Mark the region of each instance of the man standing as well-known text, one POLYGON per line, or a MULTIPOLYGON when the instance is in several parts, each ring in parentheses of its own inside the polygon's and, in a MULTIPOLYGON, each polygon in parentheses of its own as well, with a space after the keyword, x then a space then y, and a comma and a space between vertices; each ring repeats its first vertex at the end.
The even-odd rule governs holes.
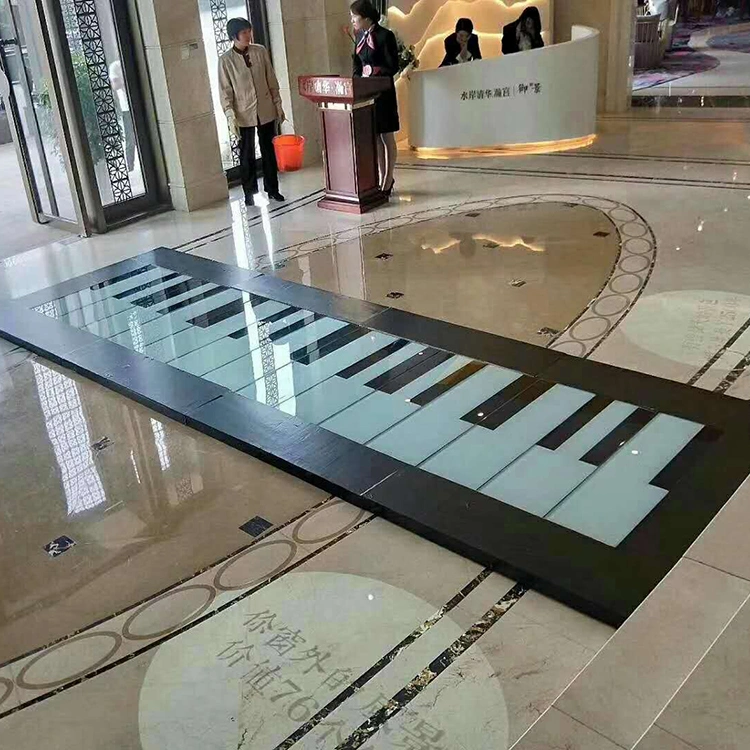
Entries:
POLYGON ((279 191, 278 170, 273 143, 277 124, 285 120, 278 83, 268 52, 263 46, 252 44, 252 25, 247 19, 236 18, 228 21, 227 32, 233 47, 219 58, 219 79, 221 95, 221 105, 226 115, 230 130, 240 139, 240 170, 246 205, 253 205, 253 196, 258 193, 256 162, 255 139, 257 128, 261 151, 265 190, 271 200, 280 201, 285 200, 279 191))

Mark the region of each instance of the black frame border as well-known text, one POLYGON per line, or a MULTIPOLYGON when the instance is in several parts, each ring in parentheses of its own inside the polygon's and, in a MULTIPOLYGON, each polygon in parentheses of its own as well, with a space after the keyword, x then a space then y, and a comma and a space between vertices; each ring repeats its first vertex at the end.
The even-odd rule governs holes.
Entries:
POLYGON ((619 626, 668 572, 750 473, 750 404, 725 396, 387 307, 331 293, 165 248, 157 249, 14 300, 0 302, 0 336, 154 410, 299 477, 460 554, 469 557, 613 626, 619 626), (136 269, 150 263, 448 351, 697 422, 723 432, 705 456, 619 546, 612 547, 390 457, 270 407, 249 400, 222 387, 30 309, 136 269))

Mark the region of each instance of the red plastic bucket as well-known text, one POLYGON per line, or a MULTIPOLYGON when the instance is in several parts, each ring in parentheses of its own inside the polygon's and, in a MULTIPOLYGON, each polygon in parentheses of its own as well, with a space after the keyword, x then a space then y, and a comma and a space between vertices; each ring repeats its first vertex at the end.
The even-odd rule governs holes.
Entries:
POLYGON ((273 143, 276 155, 278 167, 281 172, 293 172, 301 169, 303 164, 305 139, 303 136, 295 135, 281 135, 274 138, 273 143))

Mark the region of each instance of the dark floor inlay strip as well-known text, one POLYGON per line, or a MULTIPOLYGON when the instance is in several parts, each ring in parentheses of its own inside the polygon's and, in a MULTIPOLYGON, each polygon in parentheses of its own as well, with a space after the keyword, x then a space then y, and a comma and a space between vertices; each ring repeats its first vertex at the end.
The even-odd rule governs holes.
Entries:
POLYGON ((584 456, 581 460, 592 465, 600 466, 610 458, 621 447, 630 440, 639 432, 657 415, 653 412, 639 408, 627 417, 584 456))
POLYGON ((409 345, 410 342, 404 339, 399 339, 337 373, 338 376, 343 378, 348 379, 360 373, 378 363, 409 345))
POLYGON ((451 353, 431 348, 427 348, 400 365, 377 377, 366 384, 367 387, 389 394, 395 393, 456 355, 451 353))
POLYGON ((155 266, 149 264, 129 272, 115 276, 110 279, 95 284, 90 287, 93 290, 99 290, 134 277, 155 269, 155 266))
POLYGON ((174 304, 166 308, 158 310, 159 313, 163 315, 170 314, 177 311, 198 303, 225 291, 227 291, 226 287, 219 286, 203 292, 195 296, 174 304))
POLYGON ((475 361, 469 363, 432 386, 423 391, 411 399, 411 403, 421 406, 425 406, 483 369, 486 365, 480 362, 475 361))
POLYGON ((323 318, 325 316, 311 313, 304 318, 279 329, 271 333, 269 337, 272 342, 277 341, 323 318))
POLYGON ((516 584, 511 590, 465 633, 450 645, 419 674, 412 679, 409 684, 392 697, 388 703, 360 726, 347 738, 337 746, 337 750, 357 750, 379 731, 384 724, 397 715, 430 685, 477 641, 489 631, 523 597, 527 590, 522 584, 516 584))
POLYGON ((309 346, 295 352, 291 356, 292 360, 304 365, 309 365, 361 338, 371 333, 366 329, 353 324, 348 324, 342 328, 326 336, 317 341, 311 351, 309 346))
MULTIPOLYGON (((257 326, 267 325, 271 325, 284 319, 295 313, 300 311, 300 308, 291 306, 265 318, 263 318, 257 321, 257 326)), ((240 339, 246 337, 248 334, 248 328, 246 326, 228 335, 229 337, 235 339, 240 339)))
POLYGON ((150 307, 164 302, 186 293, 207 285, 209 283, 200 279, 191 278, 148 296, 140 298, 134 301, 133 304, 142 307, 150 307))
POLYGON ((262 304, 267 301, 266 298, 253 294, 244 294, 235 300, 189 320, 190 324, 203 328, 208 328, 223 321, 242 313, 246 305, 249 304, 254 307, 262 304))
POLYGON ((181 275, 177 273, 171 273, 153 280, 114 295, 115 299, 121 300, 134 294, 137 294, 160 284, 169 282, 179 277, 181 275))
POLYGON ((473 424, 480 424, 487 416, 503 406, 515 398, 524 390, 532 386, 537 380, 529 375, 522 375, 503 389, 475 408, 470 412, 461 417, 462 421, 469 422, 473 424))
POLYGON ((429 631, 432 627, 457 606, 483 582, 491 573, 491 568, 486 568, 464 587, 464 588, 427 620, 408 635, 371 667, 337 695, 304 724, 274 749, 277 750, 286 750, 291 747, 305 736, 323 721, 341 705, 399 657, 401 653, 429 631))
POLYGON ((587 425, 613 402, 609 398, 602 396, 596 396, 538 442, 538 445, 553 451, 557 450, 575 434, 587 425))
POLYGON ((673 458, 651 482, 650 484, 668 491, 672 490, 680 479, 696 466, 706 453, 722 435, 722 431, 709 427, 704 427, 677 456, 673 458))

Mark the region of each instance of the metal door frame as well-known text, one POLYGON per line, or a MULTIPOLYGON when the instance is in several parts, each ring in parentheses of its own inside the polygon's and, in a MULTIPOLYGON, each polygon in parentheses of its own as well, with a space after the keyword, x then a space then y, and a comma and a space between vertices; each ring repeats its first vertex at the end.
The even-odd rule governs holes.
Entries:
MULTIPOLYGON (((30 208, 32 221, 86 236, 91 233, 91 225, 84 212, 81 197, 81 180, 73 154, 71 133, 61 113, 60 79, 51 51, 50 30, 46 22, 43 7, 39 0, 30 0, 28 7, 33 11, 30 15, 34 28, 28 31, 39 36, 46 54, 40 60, 44 75, 48 82, 54 124, 66 174, 70 184, 71 194, 76 220, 68 220, 43 210, 37 184, 38 176, 34 174, 25 134, 20 126, 20 113, 10 80, 10 94, 6 99, 9 123, 30 208)), ((21 83, 32 107, 33 103, 16 20, 9 1, 10 18, 15 38, 0 45, 0 70, 9 71, 5 49, 12 44, 18 49, 20 62, 23 69, 21 83)), ((51 212, 57 212, 57 202, 36 116, 29 125, 33 128, 40 150, 40 163, 50 200, 51 212)))

